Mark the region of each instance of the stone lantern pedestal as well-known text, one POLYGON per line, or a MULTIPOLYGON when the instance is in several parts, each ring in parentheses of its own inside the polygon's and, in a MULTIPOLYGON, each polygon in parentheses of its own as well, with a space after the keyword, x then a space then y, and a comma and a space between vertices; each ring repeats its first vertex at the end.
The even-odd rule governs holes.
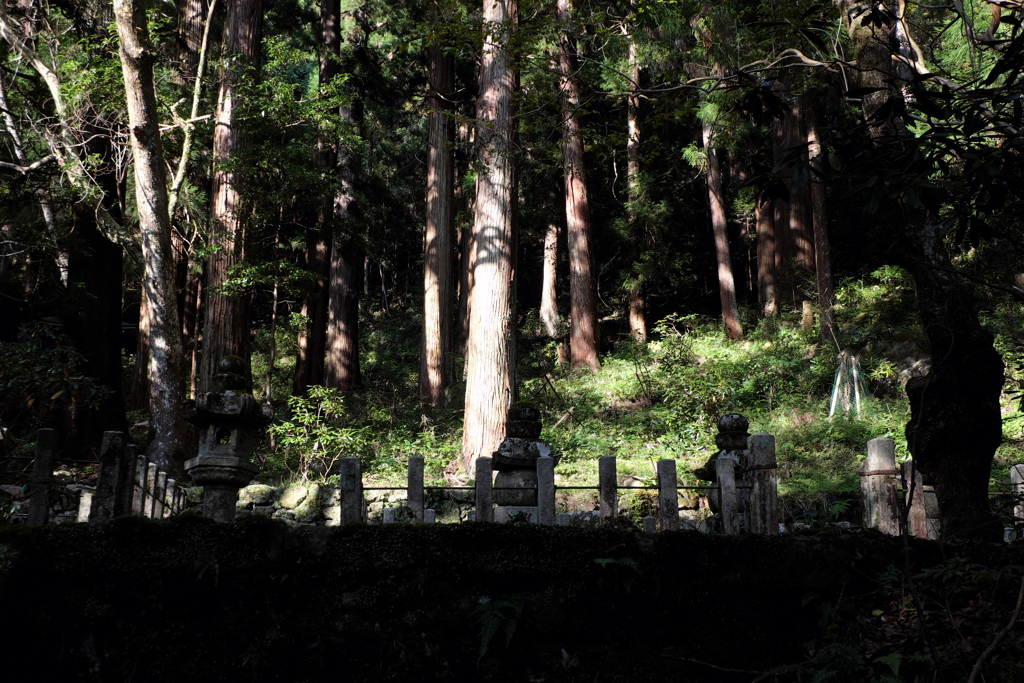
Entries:
POLYGON ((258 403, 248 390, 242 359, 228 356, 220 362, 220 373, 214 378, 218 391, 201 394, 195 401, 186 401, 183 407, 186 420, 201 429, 198 456, 185 462, 185 469, 194 482, 204 487, 203 516, 222 522, 234 522, 238 490, 249 483, 259 469, 252 461, 252 453, 257 441, 256 432, 271 422, 273 412, 270 405, 258 403))
POLYGON ((560 456, 552 451, 547 443, 539 439, 542 427, 539 410, 532 404, 521 402, 510 407, 507 415, 505 439, 493 454, 493 467, 498 472, 494 482, 495 522, 505 522, 520 519, 534 523, 538 523, 538 491, 537 462, 539 458, 554 457, 556 466, 560 456))

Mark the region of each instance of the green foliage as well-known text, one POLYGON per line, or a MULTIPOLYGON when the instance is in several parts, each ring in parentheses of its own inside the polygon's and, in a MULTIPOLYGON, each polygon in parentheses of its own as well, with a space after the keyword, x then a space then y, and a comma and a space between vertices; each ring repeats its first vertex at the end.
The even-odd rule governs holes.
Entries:
POLYGON ((23 327, 16 342, 0 342, 0 427, 12 431, 2 440, 6 445, 13 438, 21 438, 38 428, 51 425, 52 416, 67 406, 75 406, 80 410, 95 409, 110 391, 91 378, 82 374, 83 356, 74 347, 70 339, 58 331, 54 326, 42 323, 36 323, 23 327))
POLYGON ((522 596, 511 595, 498 599, 492 599, 488 596, 481 596, 478 600, 472 614, 473 620, 479 629, 479 638, 480 642, 477 663, 481 661, 491 648, 491 643, 496 635, 503 634, 506 648, 513 636, 522 614, 525 601, 522 596))
POLYGON ((315 477, 326 477, 337 460, 346 456, 364 457, 368 453, 370 436, 368 426, 354 427, 344 395, 336 389, 313 385, 306 396, 292 396, 288 401, 287 413, 272 424, 269 429, 278 447, 267 459, 266 466, 271 474, 287 472, 305 482, 315 477))

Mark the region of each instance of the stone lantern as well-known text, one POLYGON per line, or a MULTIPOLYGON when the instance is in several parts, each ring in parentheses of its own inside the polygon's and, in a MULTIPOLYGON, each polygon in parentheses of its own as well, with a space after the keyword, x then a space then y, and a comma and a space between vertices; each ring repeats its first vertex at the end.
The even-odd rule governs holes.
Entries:
POLYGON ((220 362, 213 381, 215 390, 198 396, 194 401, 186 401, 183 406, 185 419, 200 430, 198 456, 185 462, 185 469, 195 483, 204 487, 203 515, 220 522, 234 522, 238 489, 248 484, 259 469, 252 461, 253 450, 258 440, 257 432, 268 424, 274 415, 270 404, 261 404, 252 396, 244 360, 236 356, 226 356, 220 362))

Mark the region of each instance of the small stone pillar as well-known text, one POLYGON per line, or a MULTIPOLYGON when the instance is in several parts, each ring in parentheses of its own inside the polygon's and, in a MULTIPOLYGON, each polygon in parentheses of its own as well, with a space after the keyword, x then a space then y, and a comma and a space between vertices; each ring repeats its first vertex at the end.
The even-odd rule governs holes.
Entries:
POLYGON ((407 504, 412 514, 413 522, 418 523, 424 522, 424 458, 420 456, 410 456, 408 463, 407 492, 407 504))
POLYGON ((740 502, 736 486, 736 473, 737 463, 730 458, 720 458, 715 461, 716 472, 720 495, 720 509, 718 513, 721 533, 728 535, 734 535, 739 533, 741 529, 740 502))
POLYGON ((476 459, 475 466, 475 509, 469 521, 494 522, 492 474, 493 468, 492 458, 483 456, 476 459))
POLYGON ((37 430, 37 437, 31 482, 28 516, 26 522, 28 526, 44 526, 49 521, 50 501, 53 477, 53 470, 57 447, 57 432, 52 429, 45 428, 37 430))
POLYGON ((215 391, 200 395, 195 401, 186 401, 184 405, 185 419, 200 429, 199 449, 198 456, 185 462, 185 469, 195 483, 204 487, 203 515, 220 522, 234 522, 238 489, 247 484, 259 470, 251 460, 256 441, 256 432, 271 421, 273 414, 270 404, 259 404, 249 390, 244 361, 236 356, 227 356, 219 362, 219 372, 214 379, 215 391))
POLYGON ((934 490, 934 486, 927 484, 922 474, 916 467, 912 458, 907 458, 902 465, 903 483, 906 504, 908 509, 907 524, 908 532, 911 536, 933 540, 938 540, 941 523, 937 498, 934 490))
POLYGON ((366 510, 363 488, 361 465, 361 461, 359 457, 349 456, 341 459, 340 466, 340 525, 365 522, 365 508, 366 510))
POLYGON ((774 435, 761 433, 750 436, 748 452, 748 477, 751 487, 749 498, 749 529, 751 533, 774 535, 779 534, 779 521, 777 497, 777 463, 774 435))
POLYGON ((1010 468, 1011 489, 1014 502, 1014 522, 1018 532, 1015 537, 1020 537, 1022 529, 1024 531, 1024 464, 1018 464, 1010 468))
POLYGON ((659 487, 659 511, 662 531, 674 531, 679 529, 678 485, 677 481, 676 460, 662 459, 657 464, 657 468, 659 487))
POLYGON ((126 436, 123 432, 115 431, 104 431, 101 444, 98 478, 92 508, 89 514, 90 521, 98 521, 108 519, 114 516, 118 495, 126 485, 130 485, 121 465, 126 456, 126 436))
POLYGON ((610 524, 614 523, 618 515, 617 480, 617 465, 615 456, 600 456, 599 461, 599 493, 600 519, 603 524, 610 524))
POLYGON ((896 536, 900 534, 899 518, 900 514, 897 499, 895 445, 893 439, 881 437, 869 441, 867 445, 867 457, 862 465, 861 482, 863 513, 862 523, 865 528, 874 528, 887 535, 896 536))

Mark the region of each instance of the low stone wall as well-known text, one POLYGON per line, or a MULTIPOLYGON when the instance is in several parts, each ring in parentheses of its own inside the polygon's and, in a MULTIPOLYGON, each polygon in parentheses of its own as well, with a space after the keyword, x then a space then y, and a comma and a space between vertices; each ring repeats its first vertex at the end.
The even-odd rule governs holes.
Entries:
MULTIPOLYGON (((336 486, 309 483, 305 484, 296 483, 280 487, 274 487, 263 484, 253 484, 239 490, 236 512, 238 519, 255 516, 277 519, 293 524, 328 526, 337 526, 340 522, 340 489, 336 486)), ((403 508, 407 498, 407 492, 403 489, 390 490, 365 491, 368 522, 379 522, 386 507, 403 508)), ((191 487, 188 494, 188 509, 198 513, 202 510, 203 487, 191 487)))

